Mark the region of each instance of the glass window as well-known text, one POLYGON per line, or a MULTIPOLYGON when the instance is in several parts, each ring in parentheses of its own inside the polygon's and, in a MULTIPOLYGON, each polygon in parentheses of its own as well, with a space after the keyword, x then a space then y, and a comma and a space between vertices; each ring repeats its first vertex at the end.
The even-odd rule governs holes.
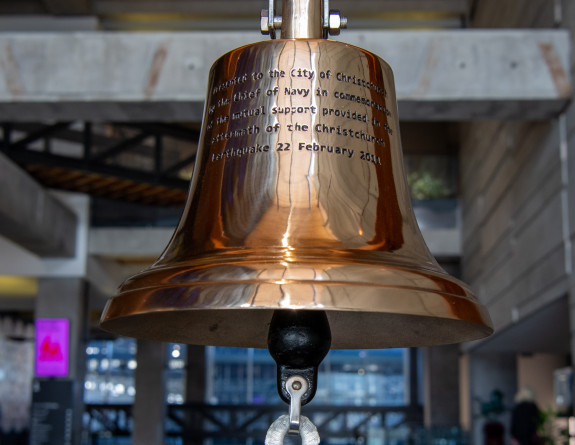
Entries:
MULTIPOLYGON (((88 404, 129 404, 133 403, 136 391, 135 386, 135 371, 137 367, 136 353, 137 349, 137 340, 127 338, 119 338, 114 340, 90 340, 86 348, 87 371, 85 382, 84 401, 88 404)), ((166 399, 169 404, 181 404, 185 401, 186 345, 168 343, 166 349, 166 361, 167 365, 166 376, 166 399)))
MULTIPOLYGON (((336 405, 387 405, 398 406, 407 404, 406 378, 407 372, 406 349, 387 349, 385 350, 331 350, 320 366, 320 375, 315 402, 336 405)), ((213 404, 277 404, 280 400, 276 388, 276 365, 267 350, 218 347, 208 347, 207 400, 213 404)))
POLYGON ((87 367, 84 388, 84 401, 88 404, 132 404, 135 393, 134 372, 137 365, 135 357, 136 353, 136 339, 119 338, 114 340, 90 340, 86 348, 86 355, 87 367))

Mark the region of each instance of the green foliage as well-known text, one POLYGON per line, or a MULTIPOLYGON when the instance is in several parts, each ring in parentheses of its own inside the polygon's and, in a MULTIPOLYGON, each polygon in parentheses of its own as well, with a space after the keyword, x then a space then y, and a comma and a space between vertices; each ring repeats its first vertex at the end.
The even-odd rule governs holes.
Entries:
POLYGON ((428 172, 412 172, 407 175, 407 180, 411 193, 412 199, 436 199, 449 197, 450 191, 443 179, 435 177, 428 172))
POLYGON ((569 445, 569 436, 568 429, 557 428, 558 425, 554 425, 555 421, 559 417, 558 412, 554 411, 550 406, 546 410, 540 410, 537 432, 539 437, 539 443, 542 445, 569 445))

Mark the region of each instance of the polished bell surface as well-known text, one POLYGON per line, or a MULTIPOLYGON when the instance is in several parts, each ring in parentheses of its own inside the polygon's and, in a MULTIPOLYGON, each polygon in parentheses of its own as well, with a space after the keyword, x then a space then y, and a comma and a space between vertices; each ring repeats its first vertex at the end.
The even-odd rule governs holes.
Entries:
POLYGON ((199 148, 188 200, 181 220, 166 250, 150 268, 124 282, 103 313, 101 327, 114 333, 146 339, 208 345, 266 347, 268 327, 274 310, 325 310, 332 332, 332 348, 376 348, 433 345, 472 340, 491 334, 491 318, 466 285, 445 273, 428 251, 414 217, 404 173, 393 74, 387 63, 368 51, 342 43, 321 39, 279 39, 248 45, 229 52, 216 61, 211 70, 199 148))

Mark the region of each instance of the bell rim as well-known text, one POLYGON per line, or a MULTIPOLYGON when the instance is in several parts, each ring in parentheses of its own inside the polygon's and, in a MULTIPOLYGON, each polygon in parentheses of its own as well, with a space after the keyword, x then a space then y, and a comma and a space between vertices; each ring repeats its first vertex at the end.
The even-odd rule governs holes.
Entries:
MULTIPOLYGON (((194 309, 127 315, 103 321, 100 326, 102 330, 119 335, 146 340, 199 345, 266 349, 269 324, 275 310, 294 310, 290 308, 276 309, 264 308, 236 308, 232 309, 194 309), (187 324, 181 322, 185 318, 188 324, 201 320, 209 320, 211 327, 201 334, 176 333, 187 324), (231 317, 238 318, 241 329, 228 328, 222 333, 216 335, 219 316, 228 313, 233 313, 231 317), (256 336, 252 327, 246 328, 249 324, 258 326, 256 336), (159 325, 163 326, 161 332, 154 328, 159 325), (231 336, 229 331, 234 331, 231 336)), ((395 314, 366 311, 349 311, 315 308, 304 308, 304 310, 325 310, 331 328, 332 338, 331 349, 383 349, 438 346, 479 340, 492 334, 494 330, 490 320, 479 322, 406 314, 395 314), (360 333, 353 334, 354 329, 360 333), (379 324, 379 329, 373 326, 379 324)))
MULTIPOLYGON (((355 336, 362 339, 357 343, 335 334, 332 348, 338 349, 405 347, 455 343, 477 339, 490 335, 493 331, 489 314, 465 284, 443 272, 385 265, 344 265, 342 270, 363 268, 370 272, 387 270, 387 284, 313 280, 228 280, 224 274, 219 281, 157 284, 157 272, 174 272, 175 267, 152 268, 128 280, 131 286, 121 286, 119 294, 109 300, 102 316, 101 327, 110 332, 139 338, 195 344, 247 347, 265 347, 267 328, 256 334, 242 326, 252 318, 252 324, 266 325, 274 310, 324 310, 330 319, 336 319, 336 329, 362 331, 355 336), (415 273, 428 287, 399 285, 399 281, 415 273), (404 324, 411 319, 417 326, 427 326, 420 335, 409 334, 414 328, 404 324), (211 319, 223 321, 213 323, 227 333, 221 335, 203 320, 211 319), (388 333, 396 339, 389 344, 384 332, 390 329, 407 331, 388 333), (389 323, 400 327, 391 328, 384 326, 389 323), (146 285, 148 279, 156 285, 146 285), (146 275, 151 269, 152 277, 146 275)), ((221 272, 226 266, 220 266, 207 268, 211 272, 221 272)))

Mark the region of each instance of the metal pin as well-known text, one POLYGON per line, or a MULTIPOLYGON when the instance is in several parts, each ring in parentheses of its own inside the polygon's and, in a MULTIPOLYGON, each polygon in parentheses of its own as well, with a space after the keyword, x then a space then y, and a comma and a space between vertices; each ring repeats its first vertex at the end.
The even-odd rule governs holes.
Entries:
POLYGON ((290 396, 289 425, 288 435, 299 435, 300 433, 301 400, 308 387, 307 381, 303 377, 297 376, 291 376, 286 383, 286 389, 290 396))

